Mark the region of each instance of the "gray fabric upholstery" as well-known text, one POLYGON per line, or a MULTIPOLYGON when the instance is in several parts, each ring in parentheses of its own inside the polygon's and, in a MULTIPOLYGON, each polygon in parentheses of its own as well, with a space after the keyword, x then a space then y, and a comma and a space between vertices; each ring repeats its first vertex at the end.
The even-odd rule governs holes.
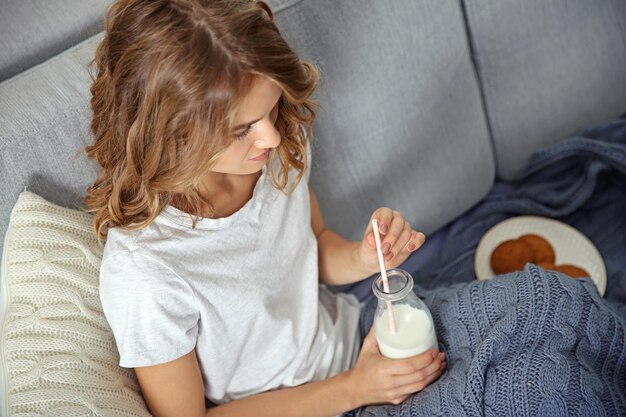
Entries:
MULTIPOLYGON (((313 182, 329 225, 351 238, 359 238, 373 209, 385 205, 402 210, 416 228, 429 233, 449 221, 479 200, 492 185, 495 169, 475 76, 470 62, 460 6, 451 0, 428 8, 409 0, 382 3, 376 0, 336 2, 325 0, 274 4, 279 24, 295 48, 319 64, 324 74, 318 95, 323 107, 315 127, 313 182)), ((60 205, 74 207, 80 205, 83 191, 95 178, 96 168, 83 156, 73 159, 77 151, 91 140, 88 128, 89 79, 86 69, 99 35, 33 69, 0 85, 0 172, 7 180, 0 185, 3 197, 0 207, 0 237, 4 234, 11 207, 25 187, 60 205)))
POLYGON ((626 0, 591 1, 587 0, 462 0, 465 7, 474 56, 484 93, 486 109, 496 152, 498 176, 507 179, 512 179, 519 173, 533 151, 542 146, 556 142, 591 123, 615 117, 626 111, 626 0))
POLYGON ((457 1, 369 0, 330 0, 270 1, 284 35, 296 50, 319 65, 323 72, 323 81, 317 93, 322 108, 314 128, 312 182, 328 225, 349 238, 360 238, 373 210, 381 205, 400 209, 415 227, 428 233, 447 223, 482 198, 494 182, 495 166, 477 83, 470 57, 461 8, 457 1))
POLYGON ((103 30, 104 12, 112 0, 83 0, 70 2, 61 0, 0 0, 0 82, 52 57, 85 39, 103 30))
POLYGON ((89 131, 89 89, 90 79, 86 68, 92 58, 100 35, 96 35, 73 48, 33 69, 0 84, 0 179, 0 196, 0 236, 4 237, 11 210, 21 192, 26 188, 57 204, 68 207, 80 207, 85 188, 94 181, 97 171, 94 165, 84 155, 76 156, 77 152, 92 140, 89 131))

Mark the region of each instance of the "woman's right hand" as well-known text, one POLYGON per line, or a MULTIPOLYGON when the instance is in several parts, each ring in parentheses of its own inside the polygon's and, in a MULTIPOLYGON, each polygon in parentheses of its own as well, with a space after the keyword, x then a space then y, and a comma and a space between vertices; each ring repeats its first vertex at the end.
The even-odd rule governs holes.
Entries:
POLYGON ((354 367, 348 371, 350 388, 359 406, 384 403, 399 404, 408 398, 411 394, 421 391, 441 375, 446 366, 445 353, 432 349, 418 355, 403 359, 391 359, 381 356, 373 328, 364 340, 362 347, 354 367))

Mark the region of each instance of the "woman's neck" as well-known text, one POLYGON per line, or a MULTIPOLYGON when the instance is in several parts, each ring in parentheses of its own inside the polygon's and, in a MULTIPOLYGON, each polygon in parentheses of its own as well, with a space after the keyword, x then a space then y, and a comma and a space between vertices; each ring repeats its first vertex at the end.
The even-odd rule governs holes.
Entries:
MULTIPOLYGON (((198 187, 199 194, 206 203, 202 203, 200 216, 207 218, 220 218, 227 217, 233 214, 243 207, 252 197, 255 186, 263 171, 259 171, 255 173, 247 175, 233 175, 217 173, 210 173, 218 175, 208 175, 198 187)), ((179 206, 176 202, 172 204, 180 210, 193 214, 190 207, 179 206)))

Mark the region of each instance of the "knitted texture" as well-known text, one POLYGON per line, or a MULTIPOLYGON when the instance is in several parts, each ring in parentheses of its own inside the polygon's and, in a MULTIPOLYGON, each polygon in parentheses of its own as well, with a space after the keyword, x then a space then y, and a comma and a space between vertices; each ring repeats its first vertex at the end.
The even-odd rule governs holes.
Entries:
MULTIPOLYGON (((431 310, 437 331, 441 349, 447 353, 448 368, 439 380, 398 406, 371 406, 359 411, 358 416, 514 416, 518 417, 531 416, 626 416, 626 325, 599 296, 591 280, 577 280, 528 264, 524 270, 487 281, 475 281, 438 290, 419 291, 431 310)), ((363 311, 362 332, 367 332, 374 314, 375 302, 370 302, 363 311)))
POLYGON ((112 333, 102 311, 98 288, 98 277, 102 249, 91 228, 91 216, 85 213, 56 206, 29 192, 24 192, 20 196, 11 216, 4 249, 2 276, 6 307, 2 322, 0 351, 6 397, 3 399, 7 417, 71 416, 149 416, 133 371, 118 366, 119 358, 112 333))

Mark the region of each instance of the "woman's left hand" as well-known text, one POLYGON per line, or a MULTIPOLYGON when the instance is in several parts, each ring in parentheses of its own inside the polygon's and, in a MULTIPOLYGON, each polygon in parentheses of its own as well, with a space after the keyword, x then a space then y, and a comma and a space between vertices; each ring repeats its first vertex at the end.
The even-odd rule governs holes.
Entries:
POLYGON ((387 269, 396 268, 406 260, 410 254, 419 248, 425 242, 425 235, 412 229, 411 225, 406 221, 400 212, 384 207, 378 209, 373 213, 360 245, 359 250, 359 257, 368 270, 374 272, 379 270, 379 266, 372 223, 373 219, 377 219, 381 242, 381 247, 387 269))

